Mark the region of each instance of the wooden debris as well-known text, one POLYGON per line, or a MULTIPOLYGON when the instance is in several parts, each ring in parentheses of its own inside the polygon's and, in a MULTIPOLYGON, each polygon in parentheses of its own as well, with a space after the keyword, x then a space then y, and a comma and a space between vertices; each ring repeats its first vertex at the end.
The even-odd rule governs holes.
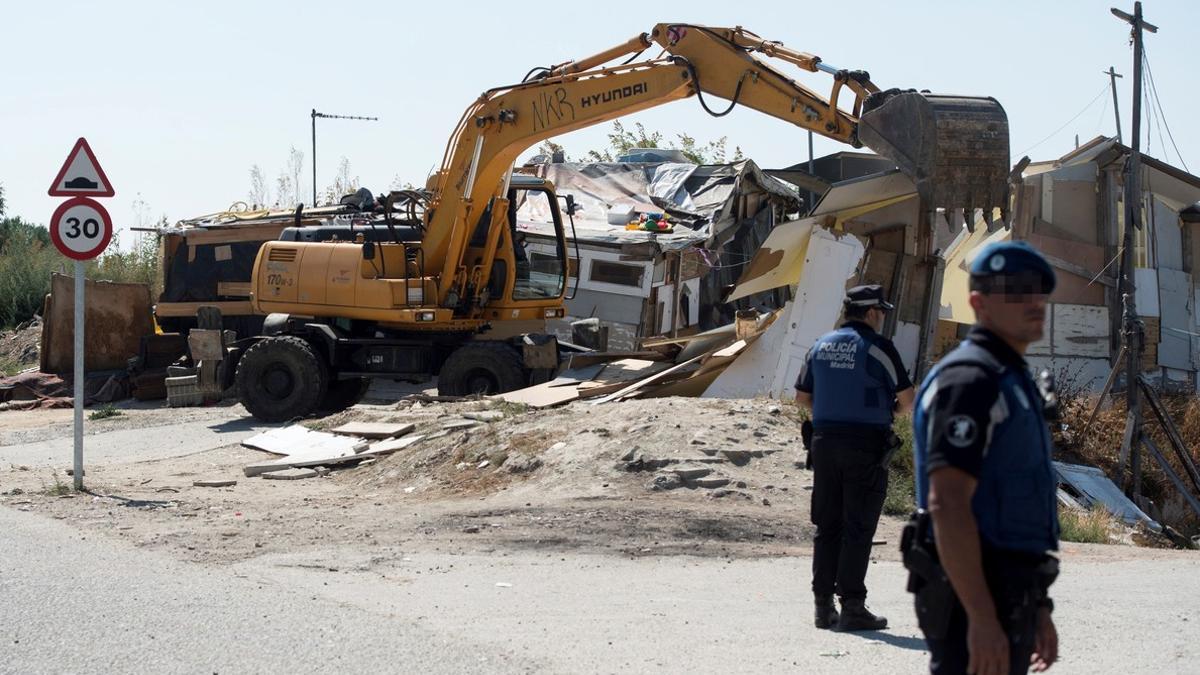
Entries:
POLYGON ((398 437, 412 432, 415 428, 415 424, 407 423, 349 422, 331 430, 335 434, 355 436, 371 439, 382 439, 398 437))
POLYGON ((309 468, 292 468, 262 473, 261 477, 265 479, 276 480, 297 480, 317 477, 319 475, 316 470, 309 468))
POLYGON ((363 451, 360 455, 376 456, 392 453, 415 444, 426 437, 422 435, 412 435, 397 439, 390 439, 379 441, 370 445, 367 449, 363 451))
POLYGON ((210 479, 206 480, 202 479, 193 481, 193 486, 198 487, 216 488, 236 486, 238 480, 232 479, 210 479))

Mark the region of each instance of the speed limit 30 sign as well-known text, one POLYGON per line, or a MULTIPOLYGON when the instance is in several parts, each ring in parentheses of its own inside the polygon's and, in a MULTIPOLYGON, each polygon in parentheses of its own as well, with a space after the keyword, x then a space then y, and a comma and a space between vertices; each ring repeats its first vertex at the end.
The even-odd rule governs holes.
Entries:
POLYGON ((61 204, 56 210, 51 218, 50 231, 52 241, 63 255, 76 260, 87 260, 97 257, 110 243, 113 232, 112 222, 108 213, 101 204, 88 197, 75 197, 61 204))

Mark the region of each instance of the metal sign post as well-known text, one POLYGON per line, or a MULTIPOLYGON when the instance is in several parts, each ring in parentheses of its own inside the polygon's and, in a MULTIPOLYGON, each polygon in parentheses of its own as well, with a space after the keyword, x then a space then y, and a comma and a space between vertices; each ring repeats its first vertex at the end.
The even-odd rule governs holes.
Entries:
POLYGON ((88 196, 111 197, 114 193, 112 187, 85 139, 80 138, 68 156, 49 190, 49 195, 71 197, 55 210, 50 223, 51 240, 62 254, 74 260, 74 309, 73 391, 74 433, 73 460, 73 483, 75 490, 83 490, 83 415, 85 368, 85 262, 99 255, 111 241, 113 230, 111 219, 104 207, 88 196))
POLYGON ((74 391, 73 396, 74 426, 73 482, 75 491, 81 490, 83 486, 83 412, 84 390, 84 332, 85 328, 84 309, 85 270, 83 261, 76 260, 74 264, 74 334, 73 375, 74 391))

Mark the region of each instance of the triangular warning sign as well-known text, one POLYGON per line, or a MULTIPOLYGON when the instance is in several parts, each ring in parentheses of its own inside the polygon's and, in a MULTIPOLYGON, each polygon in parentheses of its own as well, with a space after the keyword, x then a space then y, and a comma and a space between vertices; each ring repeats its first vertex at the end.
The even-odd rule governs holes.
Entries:
POLYGON ((79 138, 63 165, 48 192, 50 196, 74 196, 113 197, 115 192, 87 142, 85 138, 79 138))

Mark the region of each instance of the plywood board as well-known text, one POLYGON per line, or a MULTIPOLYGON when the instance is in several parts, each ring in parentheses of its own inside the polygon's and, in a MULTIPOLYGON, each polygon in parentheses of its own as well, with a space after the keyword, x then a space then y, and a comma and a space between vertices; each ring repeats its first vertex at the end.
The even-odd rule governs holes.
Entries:
POLYGON ((1052 340, 1052 353, 1056 356, 1088 357, 1107 358, 1110 353, 1109 319, 1108 308, 1101 306, 1054 303, 1051 315, 1053 321, 1052 340))
POLYGON ((1046 369, 1060 378, 1057 384, 1061 389, 1080 387, 1084 392, 1098 393, 1103 386, 1111 370, 1111 366, 1107 358, 1097 358, 1027 355, 1026 361, 1035 373, 1046 369))
POLYGON ((1135 299, 1138 315, 1158 317, 1160 313, 1158 271, 1150 268, 1135 268, 1135 282, 1136 288, 1135 299))
POLYGON ((577 386, 553 386, 553 383, 544 383, 501 394, 496 398, 512 403, 522 404, 535 408, 549 407, 569 402, 579 398, 577 386))
POLYGON ((381 440, 371 444, 360 454, 377 455, 389 454, 413 445, 425 438, 425 435, 408 435, 401 438, 392 438, 381 440))
MULTIPOLYGON (((1056 266, 1057 285, 1050 301, 1072 304, 1104 305, 1104 287, 1100 281, 1092 281, 1107 264, 1102 247, 1064 239, 1035 234, 1028 237, 1027 241, 1036 248, 1051 257, 1066 262, 1073 269, 1063 269, 1064 266, 1056 266)), ((1115 265, 1106 270, 1102 278, 1109 279, 1114 273, 1115 265)))
POLYGON ((898 170, 884 174, 879 174, 838 182, 830 188, 816 205, 812 213, 813 216, 820 216, 906 195, 917 195, 913 181, 898 170))
POLYGON ((409 433, 415 429, 415 424, 409 423, 382 423, 360 422, 349 422, 331 430, 335 434, 361 437, 371 439, 381 439, 397 437, 409 433))
POLYGON ((1049 221, 1056 227, 1066 231, 1083 242, 1095 245, 1098 241, 1098 225, 1096 216, 1097 196, 1097 186, 1095 180, 1062 180, 1056 179, 1045 181, 1051 186, 1053 214, 1049 221))
POLYGON ((729 301, 796 283, 802 272, 807 244, 813 230, 820 219, 807 218, 801 220, 780 224, 773 229, 754 255, 739 279, 735 288, 728 298, 729 301))
POLYGON ((360 439, 311 430, 301 425, 292 425, 287 427, 272 429, 242 441, 242 446, 290 457, 316 455, 343 455, 354 454, 367 446, 366 442, 360 439))
POLYGON ((1182 231, 1178 212, 1157 198, 1152 200, 1153 211, 1151 215, 1155 240, 1155 259, 1158 269, 1184 270, 1182 231))
POLYGON ((901 358, 904 367, 910 377, 915 372, 915 368, 921 333, 921 326, 914 323, 898 322, 895 333, 892 340, 901 358))
POLYGON ((682 370, 687 367, 699 362, 706 355, 700 355, 638 381, 611 394, 593 402, 596 404, 607 402, 628 396, 649 385, 664 380, 669 376, 682 370))
MULTIPOLYGON (((85 303, 85 343, 84 364, 87 371, 126 369, 129 359, 138 355, 141 337, 154 334, 149 287, 145 284, 86 281, 84 293, 85 303)), ((74 358, 74 277, 52 274, 50 300, 47 304, 40 358, 40 370, 51 373, 68 373, 72 371, 74 358)))
POLYGON ((1161 304, 1161 329, 1158 362, 1162 366, 1189 371, 1192 367, 1191 349, 1193 326, 1192 311, 1192 284, 1191 275, 1176 270, 1162 268, 1158 270, 1161 304))
POLYGON ((778 312, 778 318, 724 370, 704 393, 704 397, 727 398, 750 398, 763 395, 790 398, 793 394, 793 386, 807 351, 819 336, 833 328, 841 314, 845 280, 856 268, 863 254, 863 248, 856 238, 844 237, 840 239, 822 229, 814 231, 809 244, 803 273, 795 289, 793 301, 778 312))
POLYGON ((990 234, 983 228, 979 228, 964 239, 947 255, 940 299, 939 319, 968 324, 974 323, 974 313, 969 304, 969 266, 978 252, 985 246, 994 242, 1011 239, 1011 231, 1002 229, 990 234))
POLYGON ((624 381, 631 382, 668 369, 673 366, 672 362, 665 361, 650 361, 638 359, 622 359, 605 365, 603 369, 590 380, 601 383, 610 383, 624 381))

